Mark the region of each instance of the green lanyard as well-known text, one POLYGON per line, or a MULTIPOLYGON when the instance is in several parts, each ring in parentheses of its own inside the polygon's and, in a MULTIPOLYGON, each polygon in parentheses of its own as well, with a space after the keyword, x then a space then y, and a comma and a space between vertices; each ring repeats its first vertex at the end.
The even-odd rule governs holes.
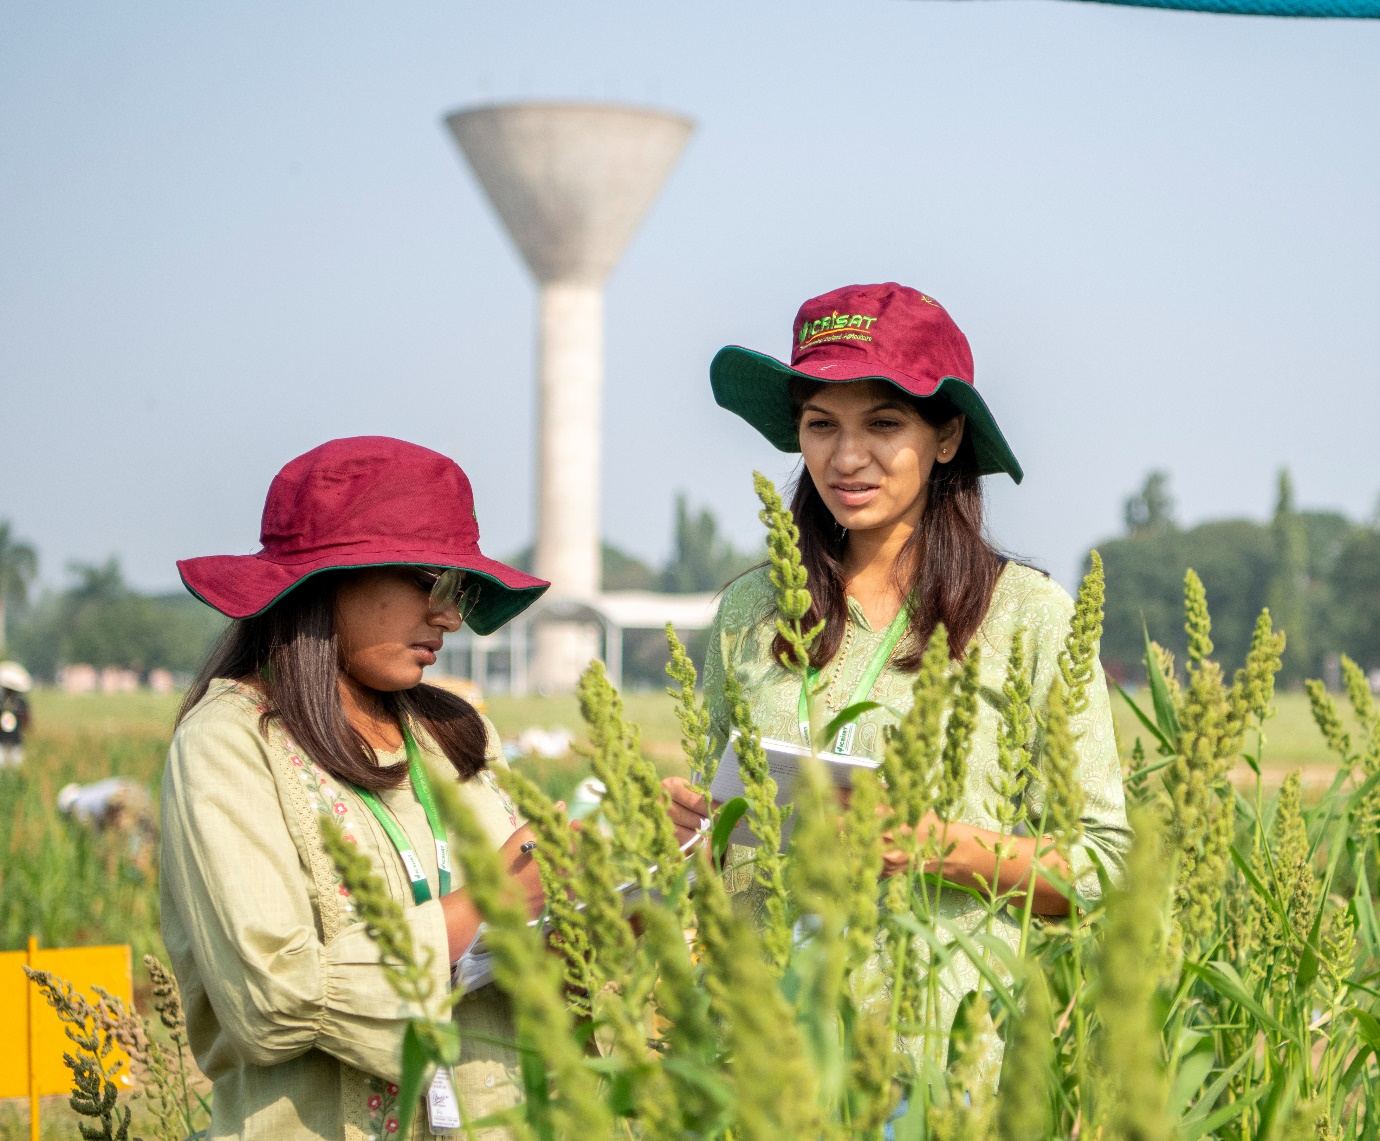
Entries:
MULTIPOLYGON (((873 654, 848 704, 852 706, 867 699, 909 624, 908 608, 903 605, 888 627, 881 642, 873 654)), ((802 686, 798 706, 798 714, 802 739, 810 746, 809 704, 808 695, 813 688, 822 671, 809 666, 802 686)), ((855 719, 841 728, 837 735, 833 750, 838 755, 851 755, 857 723, 855 719)))
MULTIPOLYGON (((447 838, 438 814, 421 754, 409 729, 404 724, 402 732, 413 790, 424 811, 435 845, 439 879, 439 895, 449 893, 451 880, 447 838)), ((397 850, 410 881, 414 901, 419 904, 432 898, 426 873, 410 842, 393 817, 370 790, 356 789, 357 793, 378 821, 397 850)))

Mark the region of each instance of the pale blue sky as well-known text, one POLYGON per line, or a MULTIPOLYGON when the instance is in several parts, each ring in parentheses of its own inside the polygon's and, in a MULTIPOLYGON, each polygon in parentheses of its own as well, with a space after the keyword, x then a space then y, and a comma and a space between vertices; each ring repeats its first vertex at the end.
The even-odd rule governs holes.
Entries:
POLYGON ((731 341, 784 355, 798 302, 843 282, 900 279, 938 296, 970 336, 983 391, 1028 473, 1024 485, 989 480, 994 537, 1070 583, 1086 545, 1120 530, 1121 504, 1153 466, 1169 469, 1182 520, 1269 513, 1277 468, 1290 466, 1301 505, 1369 516, 1380 493, 1380 23, 1246 19, 1051 1, 647 4, 81 3, 0 2, 0 515, 40 549, 44 582, 62 582, 64 562, 118 556, 138 586, 174 586, 177 556, 254 550, 264 489, 284 461, 331 436, 383 432, 452 453, 474 478, 486 548, 501 557, 526 543, 532 524, 534 288, 441 124, 453 108, 520 99, 614 100, 687 113, 698 130, 608 285, 603 512, 609 540, 653 561, 668 551, 675 490, 713 508, 737 542, 757 542, 752 468, 784 480, 792 463, 711 401, 705 369, 714 349, 731 341))

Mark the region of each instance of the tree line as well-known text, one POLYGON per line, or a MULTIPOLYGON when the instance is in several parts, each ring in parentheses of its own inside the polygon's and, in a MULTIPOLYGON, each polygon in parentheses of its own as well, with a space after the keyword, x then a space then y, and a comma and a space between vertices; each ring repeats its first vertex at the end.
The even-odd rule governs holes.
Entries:
MULTIPOLYGON (((140 592, 126 583, 117 557, 111 557, 104 564, 72 563, 66 568, 68 583, 59 589, 37 590, 39 559, 37 549, 14 533, 9 522, 0 520, 0 656, 20 659, 35 677, 51 682, 62 666, 76 663, 132 669, 141 674, 160 667, 184 676, 193 673, 226 623, 222 617, 184 591, 161 594, 140 592)), ((722 535, 711 511, 693 508, 683 494, 676 498, 672 550, 664 566, 655 567, 606 543, 603 548, 603 587, 607 590, 643 589, 682 593, 715 590, 760 558, 738 550, 722 535)), ((653 646, 628 646, 631 666, 645 655, 658 681, 664 663, 665 641, 658 632, 654 640, 660 660, 652 664, 653 646)), ((518 566, 530 565, 531 548, 507 560, 518 566)))
MULTIPOLYGON (((1265 605, 1288 638, 1281 681, 1295 684, 1307 676, 1328 676, 1337 656, 1344 653, 1368 670, 1380 668, 1380 510, 1370 521, 1356 522, 1339 513, 1298 509, 1288 471, 1279 474, 1274 515, 1268 522, 1226 518, 1183 528, 1177 521, 1167 474, 1156 470, 1124 505, 1124 534, 1097 544, 1106 568, 1107 598, 1101 657, 1112 677, 1139 677, 1145 633, 1182 653, 1181 610, 1184 572, 1191 566, 1208 586, 1217 652, 1225 661, 1243 660, 1257 613, 1265 605)), ((147 594, 126 584, 117 559, 69 565, 67 586, 34 597, 38 553, 0 519, 0 655, 20 658, 37 678, 52 679, 61 665, 78 662, 146 671, 159 666, 184 675, 195 670, 225 621, 186 593, 147 594)), ((734 548, 708 509, 693 507, 683 493, 675 500, 672 551, 663 566, 655 566, 606 544, 603 549, 603 588, 610 590, 642 589, 684 593, 717 590, 763 556, 734 548)), ((628 637, 624 669, 648 684, 660 685, 666 647, 658 632, 644 638, 628 637)), ((530 549, 511 558, 517 566, 530 564, 530 549)))
POLYGON ((1140 677, 1145 633, 1182 656, 1184 638, 1181 619, 1184 574, 1190 566, 1208 587, 1217 655, 1225 661, 1243 661, 1259 609, 1269 606, 1274 623, 1288 638, 1280 681, 1289 685, 1335 672, 1337 657, 1344 653, 1369 671, 1380 666, 1380 510, 1368 521, 1356 522, 1337 512, 1299 509, 1288 470, 1279 472, 1272 518, 1264 523, 1243 519, 1213 520, 1186 529, 1177 523, 1167 473, 1151 472, 1140 490, 1124 502, 1124 534, 1096 545, 1104 561, 1108 588, 1101 658, 1113 677, 1140 677))
POLYGON ((193 673, 224 626, 226 620, 184 592, 163 594, 140 593, 126 582, 116 557, 101 564, 75 563, 68 565, 69 586, 30 598, 27 584, 22 594, 11 594, 7 609, 11 619, 5 654, 21 660, 35 677, 51 682, 63 665, 83 663, 100 668, 109 666, 130 669, 141 675, 160 667, 184 676, 193 673))

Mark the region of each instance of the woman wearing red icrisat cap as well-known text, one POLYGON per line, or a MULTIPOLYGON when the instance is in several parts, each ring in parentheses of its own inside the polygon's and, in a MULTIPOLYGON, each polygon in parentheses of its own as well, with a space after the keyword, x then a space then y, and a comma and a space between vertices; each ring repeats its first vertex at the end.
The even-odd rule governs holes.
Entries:
MULTIPOLYGON (((481 921, 463 886, 454 884, 447 834, 435 810, 430 784, 453 779, 536 916, 543 901, 528 830, 492 776, 502 756, 494 729, 467 701, 422 681, 447 636, 463 625, 488 635, 534 601, 549 584, 482 555, 470 483, 455 462, 427 448, 379 436, 330 441, 290 462, 274 479, 265 502, 260 551, 252 555, 194 558, 178 563, 184 583, 197 597, 233 620, 193 683, 179 715, 163 784, 162 919, 164 938, 182 989, 192 1049, 213 1084, 211 1138, 379 1138, 396 1132, 403 1035, 408 1019, 425 1015, 397 997, 320 841, 320 816, 334 817, 404 908, 416 947, 432 954, 435 994, 445 994, 454 965, 468 992, 457 1008, 464 1054, 452 1078, 469 1118, 511 1105, 519 1098, 516 1054, 492 1043, 513 1040, 504 998, 484 982, 486 963, 468 953, 481 921)), ((445 1089, 435 1087, 433 1113, 442 1114, 445 1089)), ((413 1135, 429 1135, 423 1109, 413 1135)))
MULTIPOLYGON (((948 921, 973 927, 986 917, 982 896, 995 878, 1001 892, 1031 892, 1036 913, 1064 914, 1069 900, 1046 878, 1033 874, 1037 858, 1089 898, 1099 892, 1098 865, 1115 872, 1130 842, 1106 686, 1099 667, 1088 688, 1088 707, 1072 718, 1084 801, 1081 842, 1074 846, 1069 867, 1040 837, 1002 837, 993 808, 1001 693, 1012 641, 1020 631, 1026 661, 1033 671, 1032 702, 1040 710, 1047 697, 1073 611, 1070 596, 1044 574, 1004 557, 985 539, 981 476, 1003 472, 1019 483, 1023 471, 976 387, 969 343, 944 308, 932 297, 897 283, 846 286, 805 302, 794 319, 790 365, 736 345, 720 350, 710 368, 717 403, 743 417, 781 451, 801 453, 803 461, 791 502, 813 604, 803 627, 825 624, 811 651, 811 683, 820 688, 818 721, 827 724, 845 707, 865 701, 877 703, 829 743, 833 751, 880 760, 886 732, 909 707, 921 653, 939 622, 947 632, 951 660, 980 651, 980 701, 959 823, 948 825, 944 879, 978 891, 944 890, 939 908, 948 921)), ((762 735, 804 744, 802 678, 779 664, 786 646, 775 628, 774 591, 764 566, 729 584, 710 634, 703 677, 714 730, 722 743, 730 732, 723 677, 733 670, 762 735)), ((955 954, 941 992, 940 1022, 947 1029, 959 997, 979 983, 974 965, 955 954)), ((683 782, 669 781, 677 824, 688 836, 706 807, 683 782)), ((1028 819, 1039 822, 1045 799, 1037 740, 1024 800, 1028 819)), ((1002 913, 996 931, 1014 944, 1019 917, 1002 913)), ((905 868, 905 855, 893 850, 878 873, 887 877, 905 868)))

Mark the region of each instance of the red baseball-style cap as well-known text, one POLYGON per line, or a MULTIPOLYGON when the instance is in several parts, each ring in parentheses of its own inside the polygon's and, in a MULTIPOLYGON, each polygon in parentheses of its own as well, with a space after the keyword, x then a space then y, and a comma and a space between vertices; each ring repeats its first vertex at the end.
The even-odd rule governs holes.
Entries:
POLYGON ((772 357, 738 346, 723 347, 709 366, 711 383, 717 403, 743 417, 781 451, 799 452, 798 433, 788 385, 792 377, 834 383, 876 379, 888 382, 916 398, 943 397, 965 416, 982 475, 1005 471, 1019 484, 1024 474, 988 407, 975 388, 972 356, 967 339, 937 300, 908 286, 892 283, 844 286, 804 302, 795 316, 790 366, 772 357))
POLYGON ((207 556, 177 562, 184 585, 201 600, 231 618, 242 619, 262 613, 308 577, 329 570, 397 565, 461 569, 481 588, 465 623, 478 634, 488 634, 532 604, 550 584, 481 554, 471 483, 456 462, 428 448, 388 437, 368 436, 331 440, 289 462, 273 479, 266 498, 261 526, 261 550, 255 554, 207 556))

